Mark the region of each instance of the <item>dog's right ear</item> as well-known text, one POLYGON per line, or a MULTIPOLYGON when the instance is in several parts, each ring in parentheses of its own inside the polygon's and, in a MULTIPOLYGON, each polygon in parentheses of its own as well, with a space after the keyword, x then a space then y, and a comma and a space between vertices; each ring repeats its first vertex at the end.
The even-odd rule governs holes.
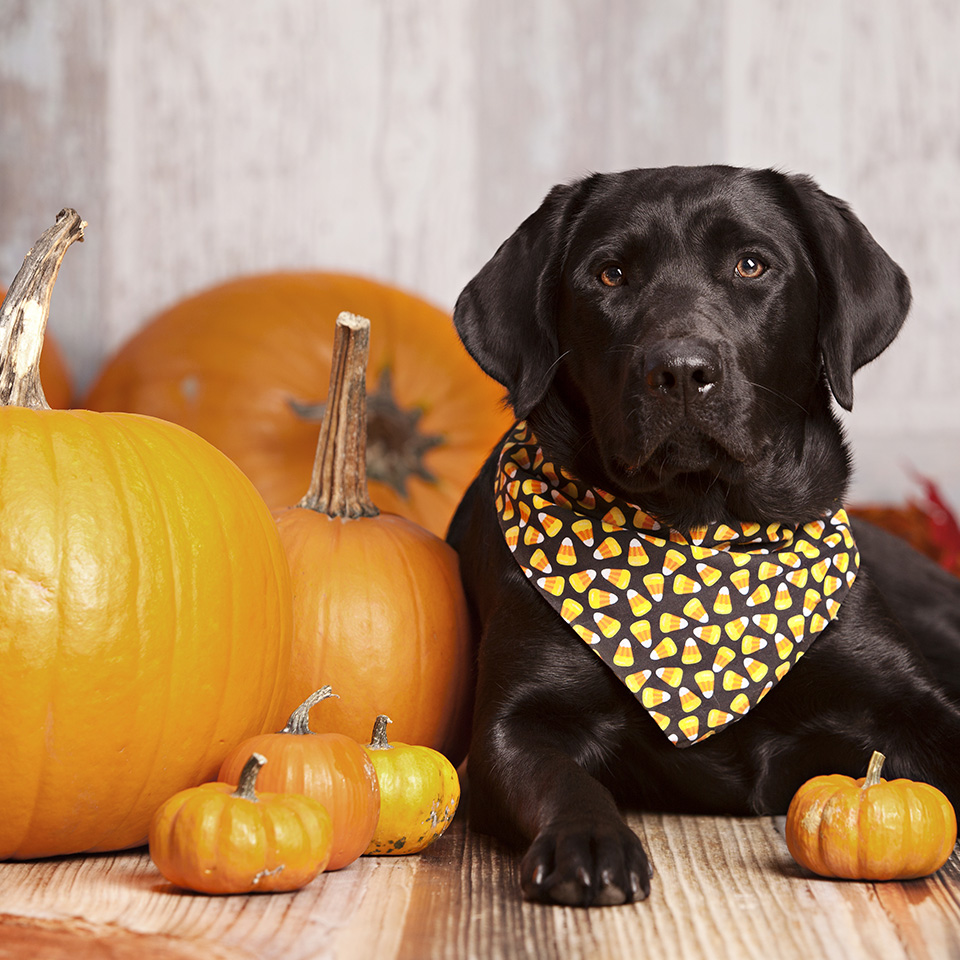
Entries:
POLYGON ((557 290, 564 255, 567 226, 581 186, 577 184, 555 186, 537 210, 508 238, 463 291, 457 301, 453 316, 456 329, 467 350, 485 372, 507 388, 509 401, 519 419, 524 419, 547 392, 558 357, 556 326, 557 290))

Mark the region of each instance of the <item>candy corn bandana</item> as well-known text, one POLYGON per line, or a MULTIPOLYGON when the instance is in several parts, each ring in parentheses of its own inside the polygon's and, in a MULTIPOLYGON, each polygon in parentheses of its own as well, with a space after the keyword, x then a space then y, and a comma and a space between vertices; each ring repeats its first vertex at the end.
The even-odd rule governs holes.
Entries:
POLYGON ((596 487, 589 487, 563 468, 547 461, 530 428, 523 420, 515 425, 502 449, 495 489, 497 509, 504 538, 524 573, 576 634, 613 670, 677 747, 695 744, 743 716, 781 680, 833 618, 857 574, 859 558, 844 509, 802 526, 719 523, 682 532, 666 527, 637 506, 596 487))

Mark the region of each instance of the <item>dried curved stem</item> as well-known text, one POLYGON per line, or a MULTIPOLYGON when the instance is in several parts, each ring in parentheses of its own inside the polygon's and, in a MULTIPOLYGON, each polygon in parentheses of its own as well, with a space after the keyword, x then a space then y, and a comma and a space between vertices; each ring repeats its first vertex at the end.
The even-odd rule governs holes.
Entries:
POLYGON ((262 755, 254 752, 246 762, 240 774, 237 787, 232 796, 254 802, 259 802, 254 788, 261 768, 268 760, 262 755))
POLYGON ((380 514, 368 494, 366 468, 366 371, 369 346, 369 319, 344 312, 337 319, 335 332, 329 396, 321 425, 311 482, 308 492, 296 506, 316 510, 332 517, 345 518, 371 517, 380 514))
POLYGON ((65 251, 76 240, 82 241, 85 224, 74 209, 65 208, 58 214, 55 224, 44 232, 27 254, 0 308, 0 405, 26 407, 43 410, 49 408, 40 383, 39 363, 54 285, 65 251))
POLYGON ((376 719, 374 725, 369 746, 372 749, 384 750, 393 749, 387 738, 386 729, 387 724, 392 722, 390 718, 384 715, 379 715, 376 719))
POLYGON ((862 788, 864 790, 880 782, 882 768, 885 761, 885 755, 878 751, 874 751, 871 756, 862 788))
POLYGON ((281 732, 299 735, 306 735, 312 733, 309 727, 309 713, 313 706, 325 699, 332 696, 336 696, 328 684, 315 691, 293 711, 288 720, 286 725, 281 732))

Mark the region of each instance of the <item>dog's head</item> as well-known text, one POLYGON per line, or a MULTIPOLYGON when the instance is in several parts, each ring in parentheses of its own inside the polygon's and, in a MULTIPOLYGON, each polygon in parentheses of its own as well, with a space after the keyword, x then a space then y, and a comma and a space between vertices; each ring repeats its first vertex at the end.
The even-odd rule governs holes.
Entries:
POLYGON ((905 319, 910 299, 908 280, 848 208, 804 177, 724 167, 639 170, 594 176, 553 189, 542 204, 502 246, 460 295, 453 318, 462 340, 481 368, 504 385, 518 418, 528 418, 545 448, 584 478, 633 499, 671 523, 690 524, 721 519, 803 521, 826 510, 844 493, 848 460, 829 396, 849 411, 853 403, 852 374, 890 344, 905 319))

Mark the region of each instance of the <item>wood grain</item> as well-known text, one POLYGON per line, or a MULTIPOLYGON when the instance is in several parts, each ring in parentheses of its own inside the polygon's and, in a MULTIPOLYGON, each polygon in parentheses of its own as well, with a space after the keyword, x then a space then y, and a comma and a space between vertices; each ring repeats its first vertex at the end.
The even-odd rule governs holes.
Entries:
POLYGON ((830 881, 812 877, 793 863, 782 838, 782 818, 737 819, 646 814, 629 820, 646 843, 656 870, 652 895, 647 902, 622 907, 585 910, 524 903, 519 896, 516 855, 468 829, 462 812, 444 837, 419 856, 363 859, 339 872, 323 875, 297 893, 212 897, 177 891, 158 874, 144 851, 0 865, 0 960, 110 958, 311 960, 318 958, 397 960, 509 960, 669 956, 678 960, 947 960, 960 956, 960 868, 956 853, 935 877, 903 883, 878 884, 830 881))

